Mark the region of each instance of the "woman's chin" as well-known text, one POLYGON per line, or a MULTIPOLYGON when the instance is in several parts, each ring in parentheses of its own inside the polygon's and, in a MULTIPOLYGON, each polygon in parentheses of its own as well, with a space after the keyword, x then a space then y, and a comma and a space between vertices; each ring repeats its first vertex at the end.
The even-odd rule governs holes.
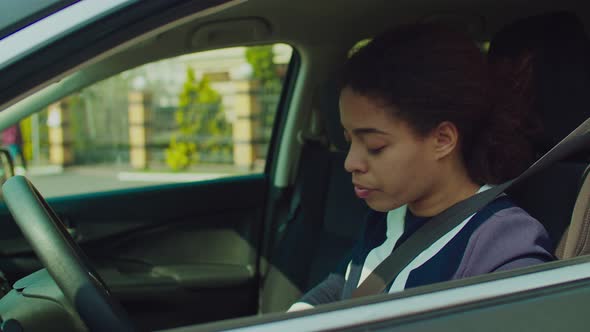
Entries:
POLYGON ((365 203, 369 206, 368 207, 375 211, 382 212, 387 212, 398 208, 404 204, 397 204, 390 202, 392 201, 387 201, 375 199, 372 199, 368 198, 370 199, 365 199, 365 203))

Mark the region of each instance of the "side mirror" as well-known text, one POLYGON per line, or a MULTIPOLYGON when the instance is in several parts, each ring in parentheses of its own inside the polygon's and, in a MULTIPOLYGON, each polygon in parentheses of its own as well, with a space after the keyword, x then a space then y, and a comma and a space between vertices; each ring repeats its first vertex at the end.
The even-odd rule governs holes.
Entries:
POLYGON ((4 148, 0 148, 0 184, 2 184, 11 177, 15 175, 14 167, 14 163, 8 149, 4 148))

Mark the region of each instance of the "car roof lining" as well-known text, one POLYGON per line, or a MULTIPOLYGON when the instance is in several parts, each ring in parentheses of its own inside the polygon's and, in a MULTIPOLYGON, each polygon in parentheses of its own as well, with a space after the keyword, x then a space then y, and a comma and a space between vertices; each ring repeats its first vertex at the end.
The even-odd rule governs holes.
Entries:
POLYGON ((536 1, 534 11, 522 1, 505 0, 499 1, 488 0, 475 2, 460 0, 450 0, 443 3, 435 0, 427 0, 407 2, 401 1, 373 0, 366 1, 361 12, 356 9, 358 2, 353 0, 312 2, 312 7, 307 1, 293 2, 285 0, 277 0, 270 3, 251 0, 205 17, 201 17, 150 37, 108 58, 86 67, 69 77, 83 87, 119 72, 162 59, 189 53, 217 48, 279 42, 291 44, 299 50, 329 41, 330 47, 344 52, 358 41, 372 36, 391 25, 414 21, 443 21, 470 31, 473 37, 480 40, 488 40, 493 33, 505 24, 521 17, 548 11, 563 10, 574 10, 579 13, 581 8, 587 5, 575 0, 564 0, 556 4, 550 0, 536 1), (358 16, 371 17, 371 20, 358 20, 358 16))

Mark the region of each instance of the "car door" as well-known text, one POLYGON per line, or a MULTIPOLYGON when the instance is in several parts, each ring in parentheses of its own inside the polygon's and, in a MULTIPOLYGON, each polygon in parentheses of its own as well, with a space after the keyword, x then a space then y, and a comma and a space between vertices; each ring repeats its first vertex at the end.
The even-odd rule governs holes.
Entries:
POLYGON ((175 330, 181 332, 204 331, 275 331, 288 330, 343 331, 498 331, 553 331, 565 329, 569 331, 586 331, 588 324, 583 305, 587 302, 589 287, 589 262, 587 256, 567 261, 559 261, 512 271, 508 271, 419 287, 401 292, 331 303, 308 310, 277 315, 244 318, 200 326, 187 327, 175 330))
MULTIPOLYGON (((184 52, 173 57, 155 54, 152 61, 140 67, 114 72, 108 61, 104 62, 104 76, 108 78, 58 100, 39 98, 34 114, 17 122, 23 138, 19 145, 25 162, 17 162, 17 170, 31 179, 85 251, 113 293, 139 325, 155 329, 253 314, 257 311, 261 246, 264 241, 265 215, 273 153, 274 135, 285 112, 285 101, 296 72, 291 48, 284 45, 241 47, 233 40, 233 48, 223 48, 207 52, 184 52), (256 69, 267 65, 272 67, 274 77, 256 76, 256 69)), ((15 225, 5 205, 0 202, 0 269, 11 283, 42 267, 15 225)), ((19 68, 17 61, 4 71, 17 75, 19 68)), ((134 16, 137 12, 120 10, 117 20, 126 15, 134 16)), ((141 50, 128 52, 127 57, 140 57, 141 50)), ((140 7, 152 13, 156 5, 140 7)), ((91 69, 101 71, 100 63, 91 69)))
MULTIPOLYGON (((259 232, 261 226, 266 180, 264 174, 216 181, 108 192, 92 195, 78 195, 49 199, 49 203, 68 225, 115 296, 138 321, 160 327, 255 313, 257 297, 257 267, 259 232), (232 201, 226 200, 231 195, 232 201)), ((0 205, 0 218, 4 232, 0 244, 3 254, 0 268, 11 282, 42 267, 28 245, 14 227, 5 205, 0 205)))

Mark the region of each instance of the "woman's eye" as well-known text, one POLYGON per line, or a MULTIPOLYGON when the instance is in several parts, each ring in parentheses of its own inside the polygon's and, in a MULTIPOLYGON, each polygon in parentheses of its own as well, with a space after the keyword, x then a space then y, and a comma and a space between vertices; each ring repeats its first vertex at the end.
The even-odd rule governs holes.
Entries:
POLYGON ((375 148, 368 148, 368 150, 369 154, 373 155, 377 155, 378 154, 383 150, 385 146, 381 146, 383 147, 375 148))

